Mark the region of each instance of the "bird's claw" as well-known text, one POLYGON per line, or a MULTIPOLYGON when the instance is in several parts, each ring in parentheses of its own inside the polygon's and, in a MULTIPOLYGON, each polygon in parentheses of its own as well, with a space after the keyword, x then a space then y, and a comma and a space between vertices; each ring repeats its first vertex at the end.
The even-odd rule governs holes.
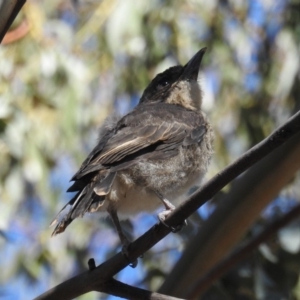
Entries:
POLYGON ((122 251, 121 251, 125 258, 128 260, 129 264, 130 267, 134 268, 138 265, 138 261, 137 259, 133 261, 132 262, 129 258, 129 252, 128 250, 130 243, 128 240, 127 242, 123 244, 122 249, 122 251))
POLYGON ((183 223, 183 224, 178 225, 175 227, 167 225, 165 222, 166 217, 176 208, 174 207, 173 209, 169 209, 161 212, 158 214, 158 217, 161 223, 168 228, 174 233, 179 232, 183 227, 183 226, 187 225, 187 221, 185 219, 183 223))

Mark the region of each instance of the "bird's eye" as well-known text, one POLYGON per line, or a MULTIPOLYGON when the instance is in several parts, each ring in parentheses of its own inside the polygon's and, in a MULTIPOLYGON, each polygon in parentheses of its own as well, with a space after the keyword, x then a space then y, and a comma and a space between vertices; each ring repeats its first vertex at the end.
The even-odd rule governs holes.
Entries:
POLYGON ((169 84, 169 82, 167 81, 163 81, 159 83, 157 87, 159 90, 163 88, 169 84))

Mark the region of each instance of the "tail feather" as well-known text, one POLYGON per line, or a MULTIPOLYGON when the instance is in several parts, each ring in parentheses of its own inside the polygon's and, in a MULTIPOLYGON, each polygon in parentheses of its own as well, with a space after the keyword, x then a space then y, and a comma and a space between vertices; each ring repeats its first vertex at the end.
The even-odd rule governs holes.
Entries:
POLYGON ((71 218, 74 219, 78 217, 83 217, 83 215, 87 212, 88 208, 91 204, 93 200, 92 197, 94 190, 93 192, 94 183, 89 183, 85 188, 85 193, 82 194, 80 198, 77 199, 73 206, 71 210, 71 218))
MULTIPOLYGON (((52 234, 52 236, 54 236, 65 231, 66 227, 76 218, 80 216, 83 216, 84 213, 78 213, 82 210, 77 210, 72 207, 71 208, 68 213, 64 215, 64 217, 58 222, 55 218, 56 223, 52 224, 54 223, 52 221, 51 225, 57 224, 52 234)), ((86 211, 93 211, 94 208, 102 205, 105 199, 106 198, 98 196, 99 195, 94 194, 92 194, 90 203, 86 211)), ((83 202, 84 200, 85 196, 82 200, 83 202)))
POLYGON ((55 228, 54 231, 53 231, 51 236, 54 236, 65 231, 66 227, 74 220, 66 217, 68 216, 66 215, 63 220, 58 223, 55 228))
POLYGON ((51 227, 59 223, 59 220, 63 212, 67 207, 67 206, 71 206, 71 208, 78 197, 81 193, 83 191, 79 191, 67 204, 63 206, 63 207, 57 214, 50 224, 50 228, 51 227))
POLYGON ((64 232, 65 228, 72 222, 74 218, 71 217, 74 206, 76 206, 80 198, 84 192, 85 188, 84 190, 78 192, 59 212, 51 223, 49 227, 56 225, 56 226, 52 234, 52 236, 54 236, 62 232, 64 232), (70 206, 69 211, 62 216, 64 212, 64 210, 69 206, 70 206))
POLYGON ((78 192, 72 200, 66 205, 63 208, 52 222, 51 225, 55 225, 56 223, 56 226, 52 234, 52 236, 53 236, 64 231, 65 231, 66 227, 76 218, 78 217, 82 217, 86 211, 86 207, 87 207, 91 204, 92 200, 92 196, 93 190, 91 187, 92 183, 91 183, 85 187, 82 191, 78 192), (69 204, 70 206, 71 204, 69 211, 63 216, 61 220, 59 220, 63 212, 69 204))
POLYGON ((100 176, 96 176, 91 179, 89 183, 83 182, 75 182, 76 186, 81 188, 73 198, 64 206, 51 223, 50 226, 56 226, 52 234, 54 236, 64 231, 69 224, 76 218, 81 217, 87 212, 92 212, 97 210, 103 204, 105 199, 105 195, 109 193, 110 190, 115 177, 115 173, 110 173, 103 179, 102 174, 100 180, 100 176), (70 205, 70 210, 63 215, 64 210, 70 205))

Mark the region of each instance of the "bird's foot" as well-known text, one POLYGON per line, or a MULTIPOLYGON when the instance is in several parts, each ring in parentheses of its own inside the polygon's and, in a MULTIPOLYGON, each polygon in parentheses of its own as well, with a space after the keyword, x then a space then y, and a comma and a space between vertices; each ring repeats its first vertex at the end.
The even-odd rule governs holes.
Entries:
POLYGON ((158 217, 161 223, 165 225, 168 228, 174 233, 175 233, 181 230, 184 225, 187 225, 187 221, 186 220, 181 224, 175 227, 172 227, 166 224, 165 221, 165 220, 170 213, 174 211, 176 207, 168 200, 165 198, 163 196, 160 192, 156 191, 154 191, 157 196, 162 202, 164 205, 166 209, 158 214, 158 217))
POLYGON ((129 258, 129 249, 128 249, 130 245, 130 241, 126 238, 125 240, 122 240, 122 253, 127 260, 128 260, 129 264, 130 267, 134 268, 138 265, 138 261, 137 259, 133 261, 132 262, 129 258))
POLYGON ((161 223, 168 228, 174 233, 179 232, 183 227, 183 226, 187 225, 187 221, 185 219, 183 223, 176 226, 175 227, 167 225, 165 222, 165 220, 170 214, 171 213, 175 210, 175 206, 173 205, 169 202, 173 207, 164 211, 160 212, 158 215, 158 217, 161 223))

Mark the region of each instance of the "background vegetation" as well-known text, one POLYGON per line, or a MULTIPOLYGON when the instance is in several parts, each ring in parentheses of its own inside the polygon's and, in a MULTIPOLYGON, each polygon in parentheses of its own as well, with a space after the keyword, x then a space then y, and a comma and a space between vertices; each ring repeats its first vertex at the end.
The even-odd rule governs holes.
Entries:
MULTIPOLYGON (((265 0, 243 1, 234 0, 206 1, 135 1, 131 0, 115 1, 110 0, 96 1, 30 1, 26 3, 14 25, 14 29, 26 22, 28 28, 23 38, 7 42, 0 46, 0 223, 0 299, 31 299, 44 291, 87 268, 87 259, 93 256, 98 264, 120 249, 118 239, 110 221, 91 215, 73 222, 65 233, 50 239, 51 231, 47 225, 71 196, 65 193, 70 179, 97 140, 97 129, 113 109, 124 115, 136 105, 143 90, 155 74, 175 64, 184 63, 201 47, 208 46, 200 76, 200 81, 204 91, 203 108, 211 120, 215 133, 215 154, 207 178, 210 177, 269 134, 300 107, 299 65, 300 27, 300 0, 265 0)), ((300 229, 298 221, 283 230, 269 243, 264 244, 246 261, 225 275, 206 295, 209 300, 221 294, 224 299, 300 299, 299 267, 300 263, 300 229)), ((197 230, 219 202, 215 199, 196 213, 185 229, 178 234, 169 236, 146 253, 136 269, 127 268, 119 274, 118 279, 130 284, 154 290, 159 288, 184 250, 186 242, 196 234, 197 230)), ((300 194, 298 176, 264 211, 258 221, 249 231, 246 236, 256 233, 269 221, 286 212, 298 202, 300 194)), ((133 240, 158 221, 155 215, 140 214, 125 224, 133 240)), ((114 299, 104 294, 89 293, 79 299, 114 299)))

